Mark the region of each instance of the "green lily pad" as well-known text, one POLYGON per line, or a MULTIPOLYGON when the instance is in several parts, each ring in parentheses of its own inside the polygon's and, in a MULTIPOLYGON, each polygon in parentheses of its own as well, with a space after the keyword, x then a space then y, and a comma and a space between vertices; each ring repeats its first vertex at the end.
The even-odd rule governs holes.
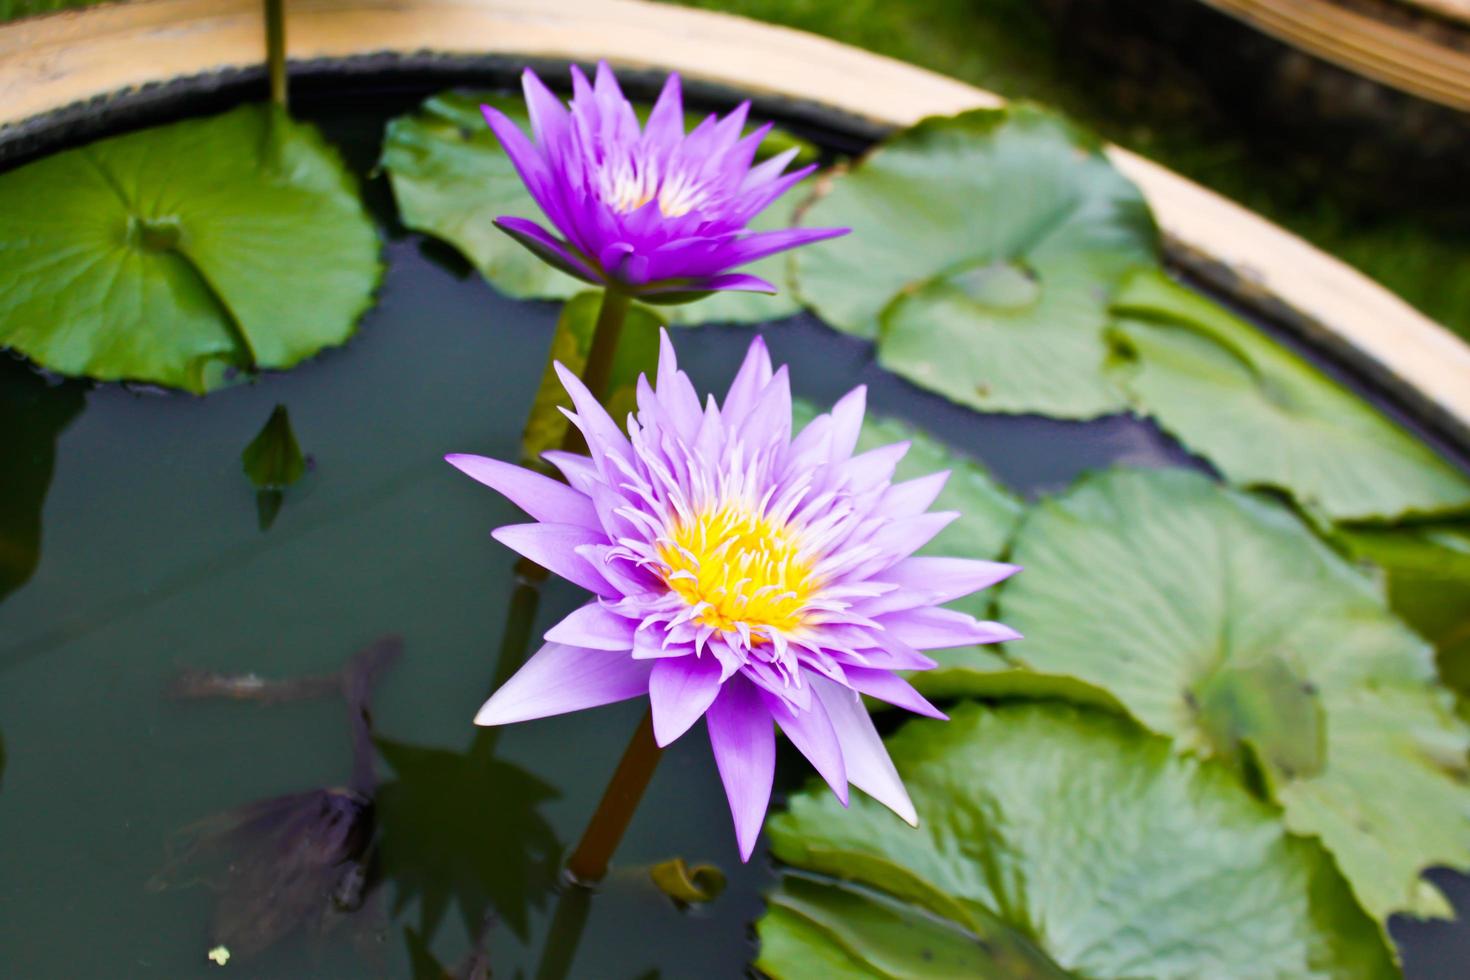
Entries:
MULTIPOLYGON (((585 369, 604 293, 596 289, 576 295, 564 305, 556 326, 547 362, 522 437, 522 463, 553 472, 541 459, 542 452, 562 447, 571 426, 562 409, 572 410, 572 403, 553 367, 556 361, 580 376, 585 369)), ((605 405, 612 417, 620 422, 636 409, 636 383, 640 374, 655 377, 659 348, 659 328, 665 324, 662 317, 651 308, 635 303, 630 307, 621 332, 610 375, 605 405)))
POLYGON ((287 368, 351 336, 382 275, 377 235, 359 199, 354 179, 314 127, 293 121, 272 107, 251 105, 218 115, 106 139, 0 175, 0 319, 0 342, 56 372, 108 380, 145 381, 203 393, 223 383, 230 369, 287 368))
MULTIPOLYGON (((527 113, 522 98, 498 93, 448 93, 432 96, 416 111, 389 122, 382 157, 405 226, 441 239, 458 248, 497 290, 516 298, 563 299, 586 289, 587 285, 545 264, 495 226, 492 220, 505 214, 541 220, 541 213, 482 116, 481 105, 494 105, 528 131, 527 113)), ((718 294, 675 309, 670 318, 680 324, 715 322, 762 322, 790 315, 800 309, 788 290, 780 294, 718 294)), ((760 160, 791 147, 798 148, 798 162, 816 159, 816 147, 789 134, 773 131, 758 150, 760 160)), ((741 269, 784 287, 789 278, 786 255, 775 255, 741 269)), ((751 222, 756 231, 790 226, 791 208, 778 203, 751 222)), ((692 114, 686 119, 686 128, 698 121, 692 114)))
POLYGON ((1105 158, 1098 143, 1057 116, 1023 105, 926 120, 890 138, 845 174, 835 177, 803 216, 804 224, 850 226, 853 234, 795 255, 798 292, 821 318, 838 329, 876 340, 879 363, 916 383, 976 409, 1084 418, 1121 410, 1125 399, 1105 374, 1107 309, 1114 287, 1131 267, 1156 264, 1159 237, 1142 196, 1105 158))
MULTIPOLYGON (((961 515, 917 553, 997 561, 1003 557, 1008 541, 1026 506, 1020 498, 1000 484, 981 463, 956 452, 928 434, 901 421, 869 414, 863 423, 855 453, 902 441, 910 441, 910 449, 897 466, 894 479, 902 482, 946 469, 952 474, 930 510, 955 511, 961 515)), ((929 696, 946 696, 959 678, 976 671, 988 673, 1006 666, 988 647, 970 647, 930 652, 942 666, 908 678, 929 696)), ((991 618, 994 593, 989 590, 951 602, 950 607, 981 619, 991 618)), ((799 399, 793 403, 793 425, 799 429, 815 417, 819 409, 799 399)))
POLYGON ((1124 719, 1056 703, 957 708, 950 722, 912 721, 887 743, 920 815, 920 827, 912 831, 866 797, 855 797, 846 813, 832 794, 810 789, 792 798, 789 812, 772 817, 767 828, 775 856, 800 869, 833 878, 809 886, 806 875, 786 875, 758 926, 763 948, 757 966, 778 980, 808 976, 1181 978, 1212 977, 1395 977, 1389 951, 1318 843, 1286 834, 1271 806, 1249 796, 1223 765, 1181 757, 1124 719))
POLYGON ((1360 526, 1339 528, 1337 536, 1355 557, 1373 562, 1385 573, 1389 601, 1394 610, 1435 646, 1441 678, 1462 695, 1470 695, 1470 521, 1449 521, 1392 527, 1360 526))
POLYGON ((1470 479, 1405 430, 1300 357, 1210 301, 1155 271, 1134 276, 1115 300, 1116 336, 1133 356, 1118 372, 1142 409, 1157 417, 1161 426, 1207 457, 1234 483, 1279 488, 1336 519, 1400 516, 1470 508, 1470 479))
POLYGON ((1035 506, 1023 521, 1013 544, 1013 557, 1028 570, 1005 585, 1000 596, 1001 617, 1027 636, 1007 647, 1010 656, 1032 670, 1067 677, 1108 692, 1147 728, 1171 737, 1179 750, 1227 760, 1255 788, 1282 805, 1285 825, 1295 833, 1321 837, 1367 911, 1382 923, 1394 912, 1441 916, 1449 907, 1419 873, 1430 865, 1470 866, 1470 791, 1464 775, 1470 729, 1453 715, 1453 698, 1436 680, 1432 650, 1389 611, 1377 585, 1327 547, 1283 505, 1226 488, 1189 471, 1115 471, 1087 477, 1065 495, 1035 506))

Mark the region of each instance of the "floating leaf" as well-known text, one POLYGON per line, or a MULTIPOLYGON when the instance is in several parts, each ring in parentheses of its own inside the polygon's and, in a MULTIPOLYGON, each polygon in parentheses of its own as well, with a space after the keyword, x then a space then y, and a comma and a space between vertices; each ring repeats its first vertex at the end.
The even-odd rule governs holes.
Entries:
POLYGON ((379 245, 351 175, 315 129, 268 107, 251 105, 218 115, 115 137, 40 160, 0 176, 0 339, 44 367, 69 375, 151 382, 204 392, 222 383, 230 368, 286 368, 350 337, 380 278, 379 245))
POLYGON ((29 580, 41 558, 42 510, 55 463, 57 439, 85 405, 84 389, 78 383, 52 384, 16 359, 0 358, 0 432, 4 433, 6 463, 4 479, 0 481, 0 600, 29 580))
MULTIPOLYGON (((560 409, 572 409, 572 402, 552 366, 556 361, 580 376, 585 368, 603 298, 602 290, 582 292, 566 303, 557 322, 547 363, 522 435, 522 456, 525 464, 542 467, 541 452, 561 447, 571 424, 560 409)), ((636 303, 631 305, 623 325, 609 380, 606 407, 614 420, 621 420, 636 409, 636 381, 641 373, 653 377, 656 371, 659 346, 659 330, 664 321, 653 309, 636 303)))
POLYGON ((1389 527, 1362 526, 1340 528, 1337 534, 1354 556, 1374 562, 1385 572, 1390 606, 1436 647, 1441 678, 1463 695, 1470 695, 1470 521, 1446 522, 1389 527))
POLYGON ((871 888, 799 873, 787 873, 768 901, 767 912, 758 925, 761 944, 760 969, 776 980, 799 980, 819 976, 872 977, 887 980, 898 977, 937 980, 964 977, 1010 980, 1045 978, 1064 980, 1071 976, 1042 955, 1019 932, 998 924, 980 936, 965 926, 871 888))
POLYGON ((1318 843, 1287 835, 1272 808, 1247 794, 1224 766, 1181 757, 1122 718, 1056 704, 991 707, 960 705, 950 722, 913 721, 887 743, 920 815, 920 827, 911 831, 867 797, 855 797, 847 813, 830 793, 804 791, 767 824, 774 854, 784 862, 862 886, 787 875, 758 926, 763 946, 757 966, 778 980, 810 976, 1181 978, 1233 976, 1384 977, 1396 975, 1385 945, 1318 843))
POLYGON ((691 869, 682 858, 675 858, 653 866, 650 870, 650 876, 655 884, 677 904, 683 905, 707 903, 718 897, 726 887, 726 876, 717 866, 704 864, 697 865, 691 869))
POLYGON ((1071 492, 1033 507, 1017 532, 1012 557, 1027 568, 1000 592, 1001 617, 1027 636, 1007 649, 1011 657, 1037 671, 1059 675, 1107 691, 1146 727, 1171 737, 1179 749, 1232 761, 1248 776, 1259 773, 1292 832, 1320 837, 1336 859, 1364 907, 1381 922, 1397 911, 1426 916, 1446 912, 1442 897, 1418 876, 1429 865, 1470 866, 1470 791, 1463 777, 1470 730, 1452 715, 1452 697, 1436 683, 1431 650, 1391 614, 1374 584, 1323 544, 1283 505, 1221 487, 1190 471, 1118 471, 1085 478, 1071 492))
POLYGON ((795 256, 799 294, 833 327, 877 341, 879 363, 924 387, 982 410, 1090 417, 1121 409, 1124 400, 1104 373, 1108 298, 1127 269, 1156 262, 1157 233, 1139 190, 1109 165, 1098 144, 1058 117, 1024 105, 926 120, 892 137, 831 184, 806 212, 805 223, 852 227, 853 234, 795 256))
POLYGON ((1210 301, 1155 271, 1135 275, 1117 297, 1114 309, 1119 321, 1114 332, 1134 357, 1120 373, 1141 407, 1190 447, 1207 456, 1233 483, 1277 487, 1337 519, 1382 517, 1470 508, 1470 479, 1360 397, 1337 384, 1311 364, 1210 301))
MULTIPOLYGON (((417 111, 389 122, 382 158, 405 226, 445 240, 462 252, 499 291, 516 298, 565 299, 587 288, 585 284, 546 265, 494 225, 493 220, 503 214, 538 219, 542 214, 484 120, 480 107, 488 103, 504 112, 526 131, 530 128, 522 98, 490 93, 450 93, 432 96, 417 111)), ((792 314, 799 308, 788 292, 779 296, 750 295, 714 296, 677 309, 677 323, 764 321, 792 314)), ((791 147, 798 148, 798 162, 816 159, 816 148, 789 134, 773 131, 763 142, 757 157, 763 158, 791 147)), ((783 286, 788 278, 784 254, 742 268, 783 286)), ((752 223, 757 230, 787 226, 790 209, 778 203, 752 223)), ((686 126, 698 121, 690 116, 686 126)))

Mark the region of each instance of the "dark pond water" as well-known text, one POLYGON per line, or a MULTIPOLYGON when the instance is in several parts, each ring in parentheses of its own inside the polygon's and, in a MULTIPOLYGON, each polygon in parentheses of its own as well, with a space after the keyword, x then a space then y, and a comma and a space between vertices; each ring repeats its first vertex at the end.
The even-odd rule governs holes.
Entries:
MULTIPOLYGON (((248 924, 242 942, 265 943, 300 918, 305 923, 255 956, 232 959, 229 974, 241 977, 412 976, 418 943, 451 968, 483 934, 495 976, 535 975, 552 915, 558 853, 574 843, 643 707, 636 702, 508 728, 472 753, 472 716, 491 686, 512 580, 512 556, 487 536, 519 512, 441 462, 449 450, 517 458, 521 426, 546 358, 557 307, 506 301, 441 249, 394 227, 383 182, 367 187, 385 228, 388 271, 379 302, 352 343, 298 369, 202 399, 42 380, 20 362, 0 361, 0 427, 20 458, 7 458, 0 522, 23 529, 43 498, 40 560, 29 580, 0 599, 0 973, 16 977, 184 977, 216 975, 205 954, 217 914, 248 924), (357 650, 388 634, 403 637, 403 655, 380 676, 372 701, 383 852, 370 866, 361 910, 323 919, 320 899, 298 910, 285 883, 235 892, 218 914, 217 893, 165 864, 182 827, 261 799, 347 784, 355 763, 348 713, 335 695, 277 704, 170 696, 181 670, 287 678, 330 674, 357 650), (264 532, 239 454, 281 403, 315 466, 264 532)), ((707 741, 696 731, 668 751, 576 946, 571 975, 601 978, 741 977, 754 951, 750 928, 772 874, 762 851, 742 867, 707 741), (675 856, 721 866, 731 885, 711 907, 681 913, 649 883, 646 866, 675 856)), ((866 347, 803 317, 760 328, 778 361, 790 363, 797 393, 822 403, 867 382, 874 411, 910 419, 978 458, 1011 486, 1029 495, 1063 486, 1081 471, 1111 463, 1190 466, 1189 456, 1147 424, 1120 418, 1085 424, 976 416, 877 371, 866 347)), ((412 101, 358 96, 351 102, 307 98, 298 106, 368 172, 385 118, 412 101)), ((701 389, 723 390, 752 334, 748 327, 680 330, 680 358, 701 389)), ((575 588, 553 581, 544 589, 535 624, 541 632, 581 601, 575 588)), ((783 755, 776 800, 806 779, 806 766, 783 755)), ((1413 952, 1416 958, 1451 952, 1457 934, 1440 930, 1413 952)), ((237 860, 236 884, 254 882, 260 850, 237 860)))

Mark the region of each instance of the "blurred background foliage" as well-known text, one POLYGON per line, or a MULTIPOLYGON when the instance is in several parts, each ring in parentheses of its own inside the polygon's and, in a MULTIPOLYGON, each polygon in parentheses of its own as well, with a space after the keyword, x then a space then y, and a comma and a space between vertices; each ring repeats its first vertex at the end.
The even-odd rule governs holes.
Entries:
MULTIPOLYGON (((1450 274, 1470 264, 1470 234, 1466 234, 1466 203, 1385 193, 1380 181, 1345 179, 1333 169, 1336 153, 1307 137, 1286 133, 1281 140, 1264 141, 1222 106, 1192 70, 1189 50, 1151 62, 1146 72, 1116 73, 1098 64, 1077 32, 1058 31, 1043 11, 1048 0, 674 0, 687 5, 728 12, 809 31, 935 70, 1015 98, 1029 98, 1057 107, 1113 141, 1144 154, 1260 212, 1377 279, 1435 319, 1470 338, 1470 277, 1450 274)), ((88 5, 97 0, 0 0, 0 20, 88 5)))

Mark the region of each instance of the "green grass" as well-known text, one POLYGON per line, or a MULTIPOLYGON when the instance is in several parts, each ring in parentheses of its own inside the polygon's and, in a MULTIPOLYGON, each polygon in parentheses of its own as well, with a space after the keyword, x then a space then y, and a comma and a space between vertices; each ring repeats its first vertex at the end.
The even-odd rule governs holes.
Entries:
MULTIPOLYGON (((1377 204, 1375 188, 1351 186, 1322 173, 1321 160, 1283 160, 1267 154, 1228 122, 1208 110, 1209 94, 1191 89, 1188 79, 1167 78, 1146 87, 1097 76, 1064 52, 1033 0, 676 0, 687 5, 721 10, 814 32, 977 84, 1012 98, 1028 98, 1057 107, 1121 145, 1128 146, 1256 210, 1372 276, 1439 321, 1470 338, 1470 233, 1463 221, 1432 208, 1386 210, 1377 204)), ((89 4, 97 0, 0 0, 0 20, 89 4)))

